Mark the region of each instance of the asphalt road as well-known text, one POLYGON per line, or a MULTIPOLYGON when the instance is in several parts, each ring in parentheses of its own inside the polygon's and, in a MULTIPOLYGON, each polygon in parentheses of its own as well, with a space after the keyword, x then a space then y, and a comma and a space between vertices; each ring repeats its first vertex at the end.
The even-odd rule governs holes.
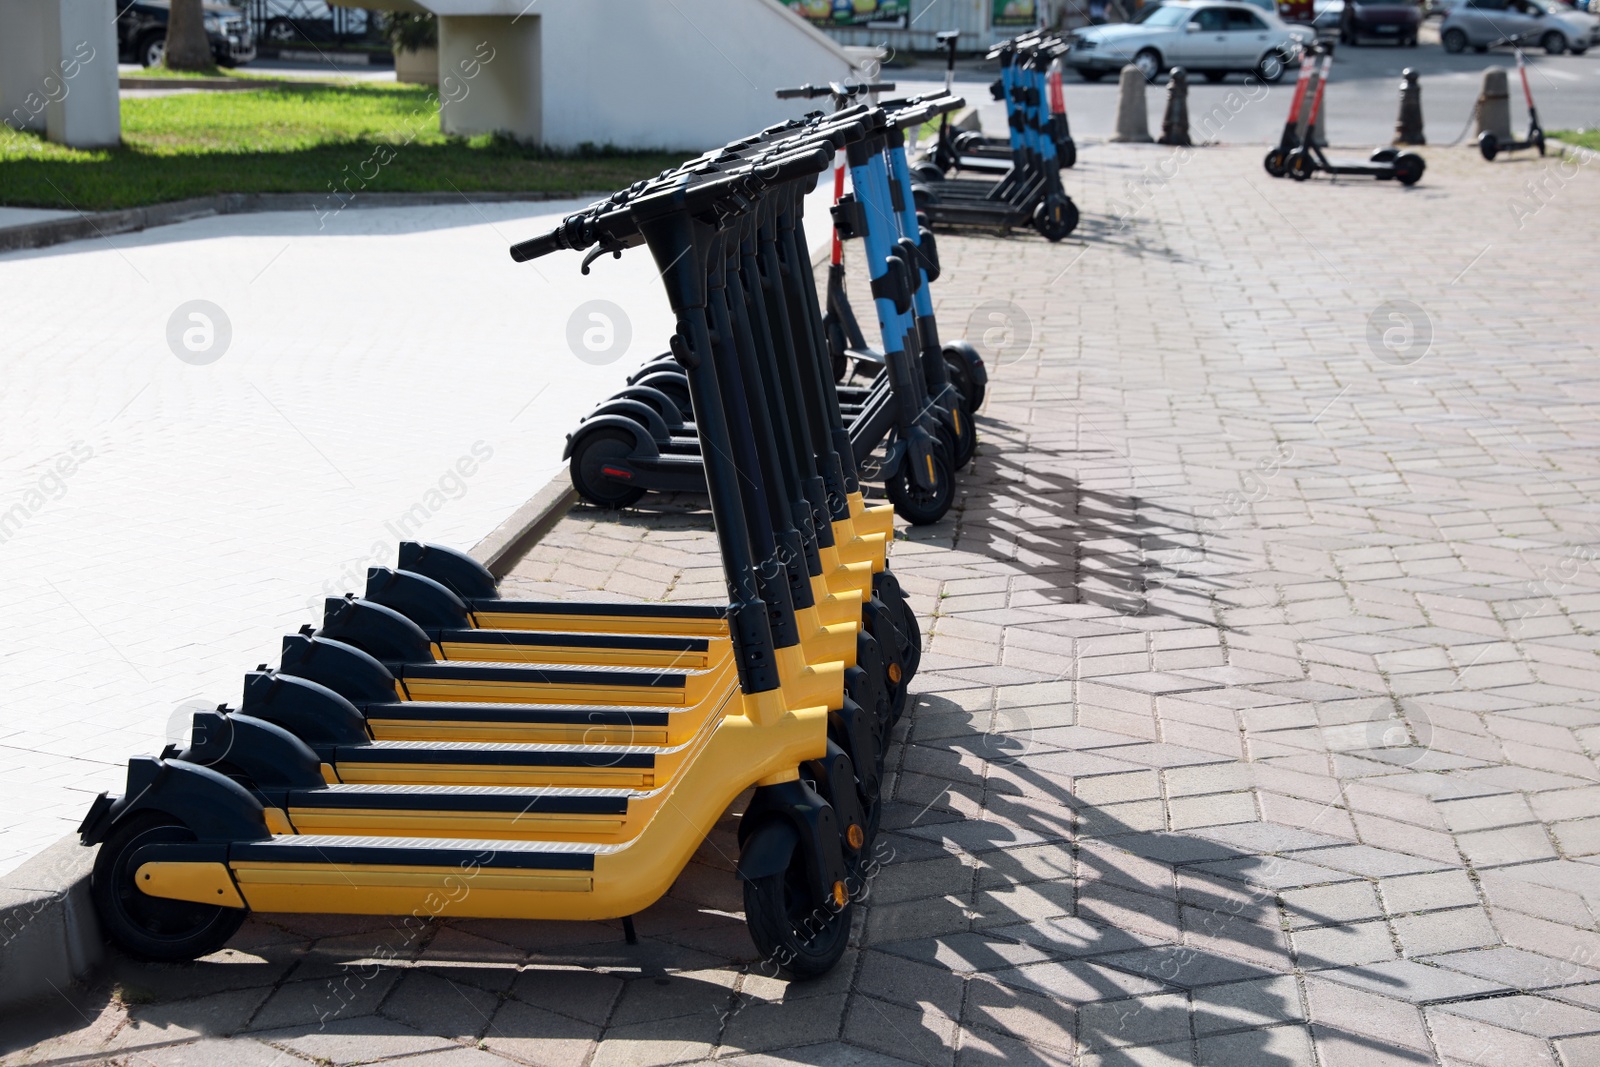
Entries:
MULTIPOLYGON (((1325 101, 1328 137, 1333 144, 1387 143, 1392 137, 1398 106, 1399 75, 1407 65, 1418 70, 1421 76, 1426 135, 1435 146, 1457 139, 1471 115, 1485 68, 1498 64, 1514 71, 1515 59, 1509 48, 1482 54, 1448 55, 1437 42, 1437 20, 1428 20, 1418 47, 1408 49, 1385 45, 1339 48, 1325 101)), ((1283 126, 1294 81, 1292 72, 1274 87, 1247 86, 1242 76, 1232 76, 1218 86, 1193 79, 1190 90, 1191 121, 1197 141, 1242 144, 1275 142, 1283 126), (1208 113, 1226 117, 1202 123, 1208 113)), ((1600 48, 1581 56, 1529 54, 1530 82, 1546 130, 1600 127, 1600 48)), ((1075 136, 1103 139, 1114 131, 1118 87, 1114 75, 1098 84, 1086 83, 1069 71, 1063 84, 1070 122, 1075 136)), ((957 72, 958 86, 971 102, 979 103, 985 132, 998 134, 1005 128, 1001 106, 989 99, 987 84, 994 79, 992 64, 977 64, 957 72)), ((942 77, 929 60, 914 68, 886 71, 902 93, 923 92, 942 84, 942 77)), ((1152 133, 1158 133, 1167 89, 1159 84, 1146 92, 1152 133)), ((1513 83, 1513 124, 1520 131, 1526 126, 1526 111, 1513 83)))

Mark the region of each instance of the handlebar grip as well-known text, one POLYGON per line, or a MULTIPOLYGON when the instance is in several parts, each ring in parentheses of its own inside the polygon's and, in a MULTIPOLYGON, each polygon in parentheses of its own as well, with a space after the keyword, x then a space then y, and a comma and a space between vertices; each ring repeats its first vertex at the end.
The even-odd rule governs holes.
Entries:
POLYGON ((827 86, 816 86, 808 84, 798 87, 782 88, 775 91, 776 99, 791 99, 800 98, 809 99, 829 95, 831 91, 827 86))
POLYGON ((867 83, 859 86, 859 91, 866 92, 883 92, 894 91, 896 87, 895 83, 891 82, 879 82, 875 83, 867 83))
POLYGON ((835 152, 830 148, 816 147, 777 159, 757 172, 763 181, 774 184, 790 181, 826 170, 832 162, 835 152))
POLYGON ((509 250, 512 259, 516 262, 524 262, 545 256, 568 247, 563 227, 550 232, 512 245, 509 250))

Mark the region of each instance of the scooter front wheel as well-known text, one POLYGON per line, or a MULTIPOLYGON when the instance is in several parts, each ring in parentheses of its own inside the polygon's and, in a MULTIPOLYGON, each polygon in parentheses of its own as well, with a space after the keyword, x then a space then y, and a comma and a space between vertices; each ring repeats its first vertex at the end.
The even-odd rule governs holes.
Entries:
POLYGON ((1303 150, 1297 150, 1289 154, 1286 165, 1286 172, 1294 181, 1306 181, 1315 173, 1315 164, 1309 154, 1303 150))
POLYGON ((1280 147, 1276 147, 1269 150, 1264 159, 1263 164, 1267 173, 1274 178, 1282 178, 1287 174, 1286 167, 1287 153, 1280 147))
POLYGON ((886 494, 893 505, 896 513, 912 525, 927 525, 938 522, 948 511, 954 498, 954 483, 947 458, 938 449, 929 453, 929 461, 933 467, 933 485, 927 489, 917 483, 910 471, 910 460, 901 463, 898 470, 885 483, 886 494))
POLYGON ((614 426, 607 426, 581 433, 573 445, 570 463, 570 475, 574 487, 583 499, 594 505, 607 508, 623 508, 635 503, 645 495, 646 489, 620 482, 606 471, 615 464, 628 458, 635 448, 635 441, 630 435, 614 426))
POLYGON ((952 405, 949 412, 952 433, 951 444, 951 456, 954 469, 958 471, 966 468, 973 458, 976 449, 977 439, 975 425, 963 401, 952 397, 952 405))
MULTIPOLYGON (((799 980, 817 977, 829 971, 843 955, 848 943, 853 907, 849 902, 840 908, 831 901, 815 901, 809 887, 805 862, 798 847, 794 847, 785 871, 744 879, 744 901, 747 926, 755 946, 764 959, 771 960, 786 977, 799 980)), ((757 835, 769 832, 794 832, 781 824, 769 824, 756 831, 757 835)), ((747 848, 756 841, 753 835, 747 848)))
POLYGON ((248 913, 242 909, 148 896, 139 890, 131 861, 137 850, 149 844, 194 842, 197 836, 174 818, 159 812, 139 815, 114 831, 99 848, 91 880, 91 895, 101 922, 111 940, 130 955, 147 960, 165 962, 188 962, 221 950, 242 925, 248 913))
POLYGON ((1075 142, 1070 137, 1056 142, 1058 169, 1069 169, 1075 166, 1077 158, 1077 151, 1075 142))
POLYGON ((1491 132, 1486 131, 1478 138, 1478 146, 1484 159, 1492 162, 1498 154, 1499 146, 1497 137, 1491 132))
POLYGON ((1074 203, 1066 196, 1048 198, 1036 207, 1033 216, 1033 223, 1042 235, 1052 242, 1059 242, 1074 230, 1079 220, 1079 212, 1074 203))

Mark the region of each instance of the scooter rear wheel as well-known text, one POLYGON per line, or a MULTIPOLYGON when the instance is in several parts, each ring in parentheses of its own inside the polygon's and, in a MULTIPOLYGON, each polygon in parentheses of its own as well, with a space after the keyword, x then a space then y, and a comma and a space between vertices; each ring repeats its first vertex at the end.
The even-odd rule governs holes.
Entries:
POLYGON ((1499 146, 1497 137, 1491 132, 1486 131, 1478 138, 1478 146, 1481 154, 1486 161, 1493 161, 1498 154, 1499 146))
POLYGON ((1287 153, 1280 147, 1274 147, 1268 151, 1263 162, 1264 168, 1269 175, 1275 178, 1283 178, 1287 172, 1286 167, 1287 153))
POLYGON ((829 971, 843 955, 848 943, 853 907, 849 902, 841 908, 832 903, 813 900, 804 860, 797 846, 784 872, 744 879, 744 901, 747 926, 755 946, 764 959, 773 962, 784 976, 798 980, 817 977, 829 971))
POLYGON ((898 470, 885 483, 886 493, 898 515, 913 525, 926 525, 938 522, 948 511, 954 498, 954 483, 948 460, 938 449, 930 453, 934 471, 934 486, 925 489, 912 477, 909 461, 900 463, 898 470))
POLYGON ((573 445, 569 467, 573 486, 583 499, 594 505, 607 508, 623 508, 635 503, 645 495, 645 488, 620 483, 604 472, 606 467, 631 455, 636 445, 632 436, 613 426, 607 426, 581 432, 573 445))
POLYGON ((1395 179, 1408 186, 1414 185, 1422 177, 1425 167, 1425 161, 1421 156, 1414 153, 1406 152, 1398 155, 1393 162, 1395 179))
POLYGON ((154 812, 136 816, 115 831, 102 843, 93 868, 91 892, 99 918, 110 938, 128 954, 146 960, 166 962, 188 962, 221 950, 241 926, 249 913, 242 909, 146 896, 137 887, 131 861, 136 850, 149 844, 194 842, 197 835, 171 816, 154 812))

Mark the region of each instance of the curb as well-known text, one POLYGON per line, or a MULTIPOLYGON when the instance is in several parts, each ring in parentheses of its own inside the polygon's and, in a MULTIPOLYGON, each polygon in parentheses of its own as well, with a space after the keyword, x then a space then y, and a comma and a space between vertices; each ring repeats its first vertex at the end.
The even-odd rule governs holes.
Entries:
MULTIPOLYGON (((314 193, 259 193, 255 194, 219 194, 146 206, 43 221, 0 229, 0 253, 46 247, 70 241, 132 232, 211 216, 263 212, 309 210, 328 207, 330 195, 314 193)), ((460 203, 538 202, 601 197, 594 193, 474 192, 470 198, 460 193, 395 193, 363 192, 351 198, 342 207, 363 208, 426 206, 460 203)))
POLYGON ((167 90, 226 91, 295 88, 304 86, 342 88, 352 83, 323 79, 251 79, 218 77, 214 78, 173 78, 130 76, 120 76, 118 84, 120 90, 167 90))
MULTIPOLYGON (((0 1011, 9 1011, 65 991, 66 987, 91 975, 105 960, 103 939, 90 896, 89 879, 97 849, 83 847, 75 834, 68 834, 0 880, 0 1011)), ((578 499, 564 468, 529 500, 471 549, 469 554, 500 577, 567 512, 578 499)))

